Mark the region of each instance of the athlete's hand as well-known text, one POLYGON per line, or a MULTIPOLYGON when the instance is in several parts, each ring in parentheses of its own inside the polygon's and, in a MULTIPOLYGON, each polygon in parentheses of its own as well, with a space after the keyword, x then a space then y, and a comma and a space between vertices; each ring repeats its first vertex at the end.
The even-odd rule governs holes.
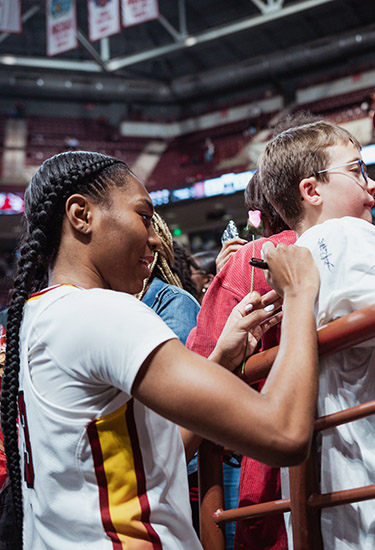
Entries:
POLYGON ((282 312, 278 311, 282 302, 276 291, 271 291, 261 297, 258 292, 253 292, 247 295, 232 311, 224 327, 213 352, 209 359, 216 361, 230 370, 233 370, 241 364, 246 348, 246 358, 254 352, 259 340, 267 330, 281 321, 282 316, 282 312))
POLYGON ((276 248, 272 242, 268 241, 262 246, 262 258, 268 263, 269 269, 265 271, 265 276, 268 283, 271 287, 275 289, 280 296, 284 296, 286 292, 296 293, 305 291, 310 288, 316 295, 319 289, 320 281, 318 270, 310 252, 307 248, 292 245, 278 244, 276 248))

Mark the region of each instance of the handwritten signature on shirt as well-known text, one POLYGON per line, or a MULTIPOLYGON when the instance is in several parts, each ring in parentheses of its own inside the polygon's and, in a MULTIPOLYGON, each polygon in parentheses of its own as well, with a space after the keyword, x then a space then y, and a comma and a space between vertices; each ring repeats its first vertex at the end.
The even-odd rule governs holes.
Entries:
POLYGON ((325 267, 326 265, 330 271, 335 267, 333 263, 330 260, 330 256, 332 256, 332 253, 329 253, 327 244, 325 242, 324 238, 320 238, 319 240, 318 238, 318 243, 320 254, 320 258, 324 263, 325 267))

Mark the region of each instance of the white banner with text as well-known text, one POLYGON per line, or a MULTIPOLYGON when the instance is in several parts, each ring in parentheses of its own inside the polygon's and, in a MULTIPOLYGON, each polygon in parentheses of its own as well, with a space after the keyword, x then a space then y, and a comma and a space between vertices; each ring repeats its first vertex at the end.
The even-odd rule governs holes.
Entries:
POLYGON ((76 4, 76 0, 46 0, 46 16, 47 38, 47 56, 53 56, 74 49, 78 47, 77 34, 77 27, 76 4))
POLYGON ((88 0, 88 11, 89 33, 89 37, 90 41, 94 41, 108 37, 121 31, 120 18, 120 7, 119 0, 88 0))
POLYGON ((159 9, 158 0, 122 0, 122 26, 127 27, 135 25, 159 18, 159 9))

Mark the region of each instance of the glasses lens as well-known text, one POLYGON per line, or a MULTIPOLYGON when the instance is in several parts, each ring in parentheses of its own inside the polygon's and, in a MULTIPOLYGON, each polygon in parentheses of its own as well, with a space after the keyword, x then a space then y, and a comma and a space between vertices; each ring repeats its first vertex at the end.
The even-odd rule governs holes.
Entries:
POLYGON ((362 175, 366 183, 368 182, 368 172, 366 164, 362 161, 364 160, 360 160, 358 161, 359 163, 362 175))

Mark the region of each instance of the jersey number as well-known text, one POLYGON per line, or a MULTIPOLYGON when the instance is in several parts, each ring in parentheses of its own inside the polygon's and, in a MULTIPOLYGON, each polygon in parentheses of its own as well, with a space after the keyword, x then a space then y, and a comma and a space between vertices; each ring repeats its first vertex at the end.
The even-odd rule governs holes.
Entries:
POLYGON ((30 443, 28 427, 26 413, 26 409, 23 392, 21 391, 19 394, 19 411, 20 421, 23 427, 25 445, 24 452, 24 474, 26 483, 29 488, 33 488, 34 484, 34 472, 31 447, 30 443))

